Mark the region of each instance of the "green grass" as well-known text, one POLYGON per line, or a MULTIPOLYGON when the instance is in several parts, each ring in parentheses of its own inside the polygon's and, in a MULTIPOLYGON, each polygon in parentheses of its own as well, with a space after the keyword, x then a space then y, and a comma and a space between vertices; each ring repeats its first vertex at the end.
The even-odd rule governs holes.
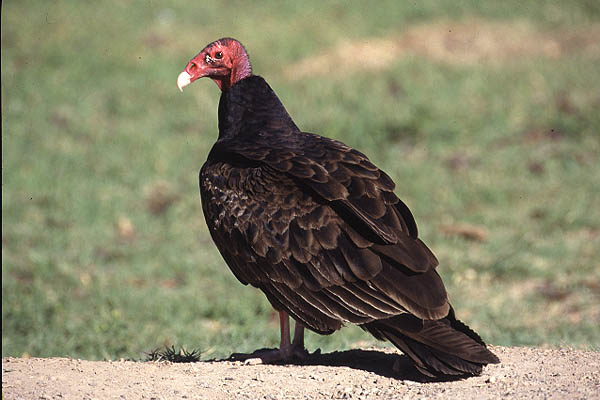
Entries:
MULTIPOLYGON (((490 343, 504 345, 569 346, 600 350, 600 75, 600 8, 595 1, 473 2, 379 2, 376 8, 362 3, 266 2, 250 7, 243 3, 115 2, 111 5, 71 1, 2 3, 2 355, 67 356, 86 358, 143 358, 156 347, 200 349, 204 359, 278 345, 278 322, 263 295, 238 283, 213 247, 202 216, 196 175, 216 137, 218 90, 211 81, 199 81, 180 95, 174 81, 189 59, 208 42, 223 36, 237 37, 248 47, 255 71, 269 81, 301 128, 340 139, 364 152, 396 180, 399 194, 414 211, 423 240, 435 251, 456 312, 490 343), (367 68, 362 60, 379 54, 364 47, 340 61, 338 51, 347 43, 368 41, 375 47, 388 38, 404 49, 378 69, 367 68), (436 53, 435 38, 470 30, 488 46, 436 53), (487 237, 479 242, 444 233, 446 227, 466 223, 487 229, 487 237), (309 75, 300 79, 289 74, 300 65, 312 65, 309 75)), ((356 326, 327 337, 309 334, 307 346, 327 351, 376 343, 356 326)))

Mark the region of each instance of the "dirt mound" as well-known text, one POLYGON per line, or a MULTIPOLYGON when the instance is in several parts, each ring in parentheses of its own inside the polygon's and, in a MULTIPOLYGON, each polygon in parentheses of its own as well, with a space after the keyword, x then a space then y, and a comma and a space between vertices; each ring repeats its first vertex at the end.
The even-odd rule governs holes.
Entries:
POLYGON ((4 358, 2 362, 2 399, 100 399, 111 398, 134 399, 179 399, 183 398, 214 399, 302 399, 474 398, 481 399, 506 398, 571 398, 600 399, 600 353, 567 349, 553 350, 521 348, 491 347, 502 360, 501 364, 486 367, 482 376, 450 382, 419 382, 405 357, 396 355, 392 349, 354 350, 312 356, 305 365, 265 365, 252 360, 242 361, 211 361, 183 364, 159 362, 105 361, 88 361, 64 358, 4 358), (400 358, 400 372, 394 373, 391 366, 400 358))

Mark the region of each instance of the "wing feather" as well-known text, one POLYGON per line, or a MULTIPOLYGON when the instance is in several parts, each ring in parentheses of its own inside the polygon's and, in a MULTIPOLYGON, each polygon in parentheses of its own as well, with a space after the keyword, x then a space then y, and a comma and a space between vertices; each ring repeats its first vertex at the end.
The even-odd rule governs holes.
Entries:
POLYGON ((290 149, 278 155, 272 149, 268 152, 252 152, 262 156, 269 164, 234 165, 225 161, 209 163, 201 172, 203 205, 211 233, 224 258, 238 279, 262 289, 275 307, 284 308, 309 328, 322 332, 340 328, 338 322, 366 323, 382 318, 410 312, 422 318, 435 318, 448 311, 447 295, 439 277, 433 270, 437 262, 424 244, 411 236, 412 215, 398 212, 398 199, 392 194, 372 198, 375 193, 385 193, 393 185, 383 177, 383 185, 378 183, 383 175, 358 152, 343 153, 338 158, 349 163, 336 170, 351 175, 345 182, 353 194, 349 198, 328 200, 313 187, 321 185, 330 189, 341 184, 328 174, 328 168, 317 168, 307 156, 296 157, 290 149), (381 239, 386 229, 394 234, 393 243, 381 239), (281 171, 284 161, 294 165, 286 171, 281 171), (389 220, 390 224, 381 226, 379 230, 370 227, 389 220), (368 187, 370 191, 362 196, 356 190, 368 187), (222 200, 218 205, 206 199, 217 198, 222 200))

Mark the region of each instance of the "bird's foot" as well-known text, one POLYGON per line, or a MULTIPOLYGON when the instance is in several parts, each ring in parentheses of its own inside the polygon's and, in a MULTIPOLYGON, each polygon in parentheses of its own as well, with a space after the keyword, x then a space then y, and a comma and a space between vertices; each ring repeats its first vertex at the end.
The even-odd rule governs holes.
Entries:
POLYGON ((312 355, 318 355, 322 351, 318 348, 315 352, 311 353, 302 346, 293 345, 289 345, 276 349, 260 349, 249 355, 249 358, 260 358, 265 363, 271 363, 297 361, 302 361, 307 359, 312 355))

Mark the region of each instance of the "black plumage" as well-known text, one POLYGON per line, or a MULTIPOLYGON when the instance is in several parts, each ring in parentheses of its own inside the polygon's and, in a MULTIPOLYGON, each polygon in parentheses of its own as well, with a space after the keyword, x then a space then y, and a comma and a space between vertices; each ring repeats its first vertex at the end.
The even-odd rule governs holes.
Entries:
MULTIPOLYGON (((390 341, 411 358, 422 373, 429 375, 480 374, 483 365, 499 361, 487 348, 479 336, 455 317, 442 281, 435 269, 439 261, 418 237, 417 226, 409 209, 394 193, 395 185, 391 178, 370 162, 365 155, 336 140, 301 131, 295 124, 276 95, 262 77, 249 74, 241 79, 218 85, 223 89, 219 105, 219 136, 200 172, 199 180, 203 212, 212 238, 227 264, 238 279, 263 291, 275 309, 286 312, 303 326, 321 334, 331 334, 347 322, 357 324, 379 339, 390 341)), ((209 54, 214 43, 227 43, 216 41, 203 50, 209 54)))

